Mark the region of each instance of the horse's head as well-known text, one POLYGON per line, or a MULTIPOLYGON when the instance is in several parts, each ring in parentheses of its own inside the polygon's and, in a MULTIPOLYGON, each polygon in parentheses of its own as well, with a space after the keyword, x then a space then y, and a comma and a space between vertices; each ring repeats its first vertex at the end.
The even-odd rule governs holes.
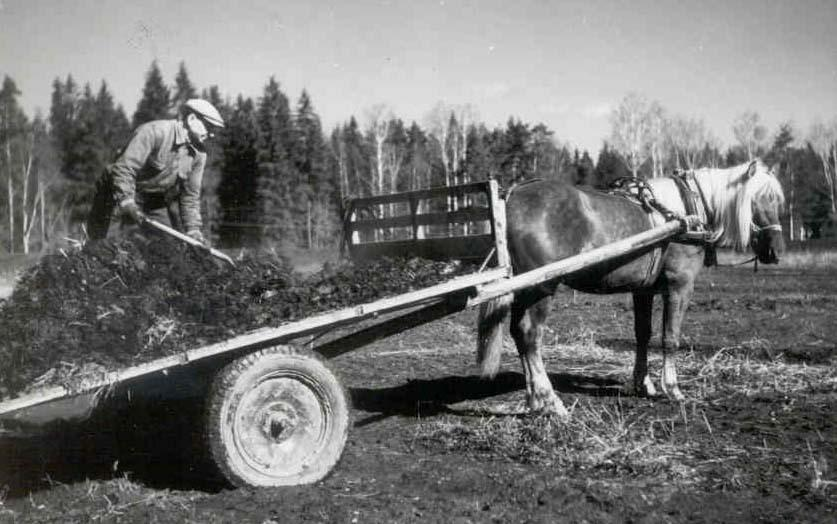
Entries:
POLYGON ((757 176, 766 176, 772 179, 761 183, 753 194, 751 203, 752 213, 750 244, 759 261, 765 264, 776 264, 779 260, 779 256, 784 250, 785 245, 779 218, 784 202, 783 194, 775 174, 776 166, 772 167, 768 170, 762 161, 758 160, 751 163, 746 176, 750 178, 757 176))

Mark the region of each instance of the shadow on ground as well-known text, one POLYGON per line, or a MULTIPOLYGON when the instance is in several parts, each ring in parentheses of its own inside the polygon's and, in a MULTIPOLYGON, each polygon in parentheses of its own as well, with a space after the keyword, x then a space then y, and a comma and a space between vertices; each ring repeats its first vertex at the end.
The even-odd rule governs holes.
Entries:
MULTIPOLYGON (((165 489, 196 490, 215 492, 225 487, 210 458, 203 434, 204 397, 171 399, 134 399, 129 403, 105 403, 97 408, 91 418, 81 423, 63 423, 52 426, 43 434, 26 438, 0 438, 0 486, 9 486, 9 497, 16 497, 57 484, 68 484, 89 479, 105 480, 125 475, 150 487, 165 489)), ((522 390, 526 387, 521 373, 506 372, 500 374, 492 381, 473 376, 452 376, 427 380, 415 380, 390 388, 353 388, 351 394, 354 408, 370 415, 356 422, 357 426, 368 425, 392 416, 413 417, 420 413, 423 418, 452 411, 448 406, 464 401, 485 399, 522 390)), ((555 391, 596 396, 610 396, 619 394, 619 383, 614 380, 566 374, 550 374, 555 391)))
MULTIPOLYGON (((426 417, 444 413, 454 413, 449 406, 460 402, 482 400, 526 389, 523 374, 512 372, 504 372, 499 374, 492 380, 487 380, 474 376, 450 376, 436 379, 422 380, 412 380, 402 385, 386 388, 353 388, 350 392, 355 409, 373 414, 356 422, 356 426, 364 426, 391 416, 414 417, 419 416, 426 417)), ((549 374, 554 390, 559 393, 575 393, 593 396, 615 396, 620 394, 621 382, 611 379, 570 374, 549 374)))
POLYGON ((136 401, 127 406, 100 405, 85 422, 54 424, 41 434, 24 438, 0 438, 0 486, 8 486, 10 497, 16 497, 57 484, 68 484, 88 479, 105 480, 126 475, 151 487, 167 489, 194 489, 215 492, 225 486, 216 472, 203 443, 203 398, 136 401))

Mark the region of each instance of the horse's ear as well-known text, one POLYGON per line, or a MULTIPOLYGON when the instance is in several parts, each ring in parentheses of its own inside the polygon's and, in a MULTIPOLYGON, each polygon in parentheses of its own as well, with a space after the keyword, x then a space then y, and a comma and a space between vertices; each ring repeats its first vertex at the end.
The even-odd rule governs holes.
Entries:
POLYGON ((767 170, 767 167, 763 160, 759 157, 756 157, 749 163, 747 171, 745 175, 746 179, 752 178, 760 169, 767 170))
POLYGON ((778 176, 780 169, 780 162, 775 162, 769 169, 769 174, 773 176, 778 178, 778 176))

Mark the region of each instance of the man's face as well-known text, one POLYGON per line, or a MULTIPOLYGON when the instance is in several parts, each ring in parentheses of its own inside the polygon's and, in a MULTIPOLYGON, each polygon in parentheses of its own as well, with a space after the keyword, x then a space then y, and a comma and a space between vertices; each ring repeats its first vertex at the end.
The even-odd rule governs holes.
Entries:
POLYGON ((194 113, 190 113, 186 120, 186 126, 189 136, 191 142, 198 146, 203 146, 207 139, 211 137, 211 135, 204 122, 194 113))

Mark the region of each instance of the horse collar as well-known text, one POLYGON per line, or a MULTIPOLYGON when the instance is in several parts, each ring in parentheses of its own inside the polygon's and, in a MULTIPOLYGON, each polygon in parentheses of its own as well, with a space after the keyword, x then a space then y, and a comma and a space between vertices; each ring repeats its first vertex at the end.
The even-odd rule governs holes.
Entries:
POLYGON ((679 191, 686 211, 686 215, 698 216, 702 226, 711 231, 712 230, 711 217, 709 213, 708 206, 705 196, 696 179, 693 171, 687 171, 683 172, 674 172, 672 179, 679 191))

